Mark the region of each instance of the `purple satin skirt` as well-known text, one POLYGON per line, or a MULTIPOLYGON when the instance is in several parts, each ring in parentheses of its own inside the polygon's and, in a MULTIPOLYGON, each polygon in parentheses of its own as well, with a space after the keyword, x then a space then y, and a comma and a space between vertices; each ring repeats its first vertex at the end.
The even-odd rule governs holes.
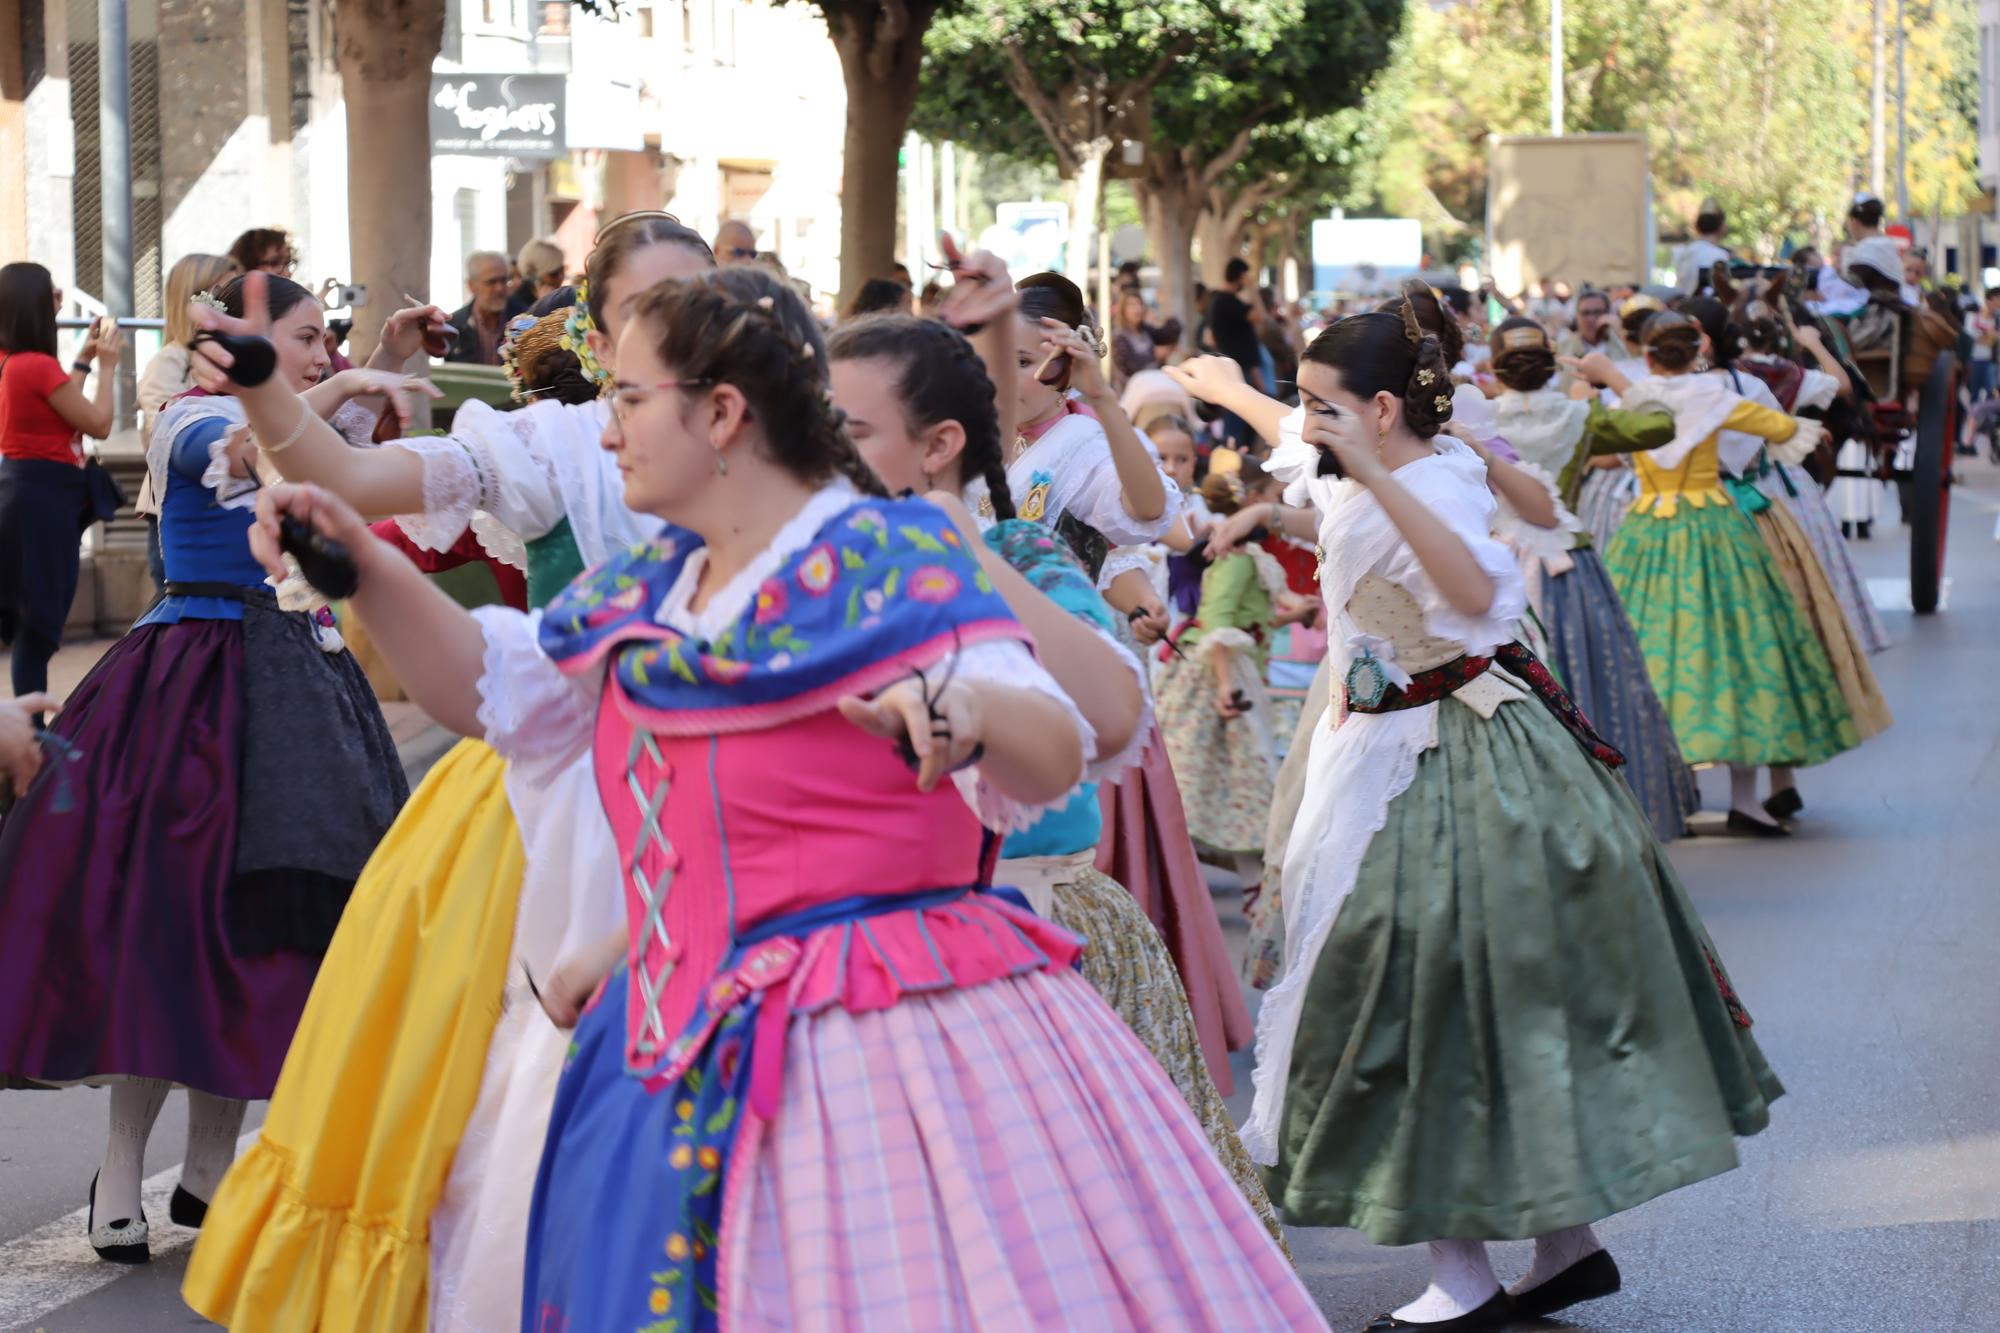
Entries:
POLYGON ((244 639, 241 621, 187 621, 135 629, 111 649, 70 698, 52 726, 77 752, 65 762, 47 764, 0 828, 0 1074, 56 1083, 113 1075, 160 1078, 228 1098, 268 1098, 318 969, 318 955, 297 952, 233 953, 225 929, 225 895, 235 867, 244 734, 244 639))

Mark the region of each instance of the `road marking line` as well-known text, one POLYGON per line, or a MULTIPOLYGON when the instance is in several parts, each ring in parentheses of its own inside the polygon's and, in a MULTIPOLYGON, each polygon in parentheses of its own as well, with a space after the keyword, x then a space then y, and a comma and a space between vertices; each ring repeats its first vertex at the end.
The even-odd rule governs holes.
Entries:
MULTIPOLYGON (((143 1268, 103 1262, 90 1250, 86 1236, 87 1205, 0 1246, 0 1329, 30 1326, 43 1317, 143 1268)), ((179 1163, 142 1181, 142 1203, 150 1225, 151 1252, 155 1260, 192 1246, 198 1232, 175 1225, 167 1218, 171 1197, 182 1173, 179 1163)), ((238 1138, 238 1156, 259 1136, 254 1129, 238 1138)))

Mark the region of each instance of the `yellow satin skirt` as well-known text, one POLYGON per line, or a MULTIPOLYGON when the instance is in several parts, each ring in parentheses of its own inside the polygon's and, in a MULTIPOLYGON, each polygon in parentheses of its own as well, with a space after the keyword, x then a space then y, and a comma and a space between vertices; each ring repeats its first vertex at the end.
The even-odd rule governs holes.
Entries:
POLYGON ((315 1330, 321 1333, 388 1333, 423 1329, 427 1316, 429 1222, 476 1099, 506 980, 525 857, 497 753, 484 743, 465 740, 439 762, 412 796, 359 879, 311 994, 257 1143, 227 1174, 211 1205, 182 1288, 195 1311, 237 1332, 315 1330))

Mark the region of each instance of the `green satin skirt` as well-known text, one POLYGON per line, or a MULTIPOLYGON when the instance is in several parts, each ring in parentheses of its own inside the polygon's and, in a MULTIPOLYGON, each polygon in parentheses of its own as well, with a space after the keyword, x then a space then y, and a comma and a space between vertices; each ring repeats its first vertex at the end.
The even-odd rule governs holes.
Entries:
POLYGON ((1319 957, 1305 996, 1269 1191, 1290 1225, 1355 1227, 1379 1243, 1527 1238, 1597 1220, 1736 1166, 1735 1138, 1761 1131, 1782 1088, 1766 1064, 1702 925, 1625 782, 1590 758, 1537 700, 1502 703, 1490 720, 1449 699, 1439 707, 1439 745, 1422 755, 1413 784, 1392 803, 1319 957))

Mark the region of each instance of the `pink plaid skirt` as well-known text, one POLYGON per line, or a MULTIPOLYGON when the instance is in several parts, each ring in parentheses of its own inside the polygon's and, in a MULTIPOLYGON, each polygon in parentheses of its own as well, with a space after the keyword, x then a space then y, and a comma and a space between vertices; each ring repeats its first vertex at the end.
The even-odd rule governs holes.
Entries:
POLYGON ((744 1128, 753 1170, 732 1187, 724 1233, 724 1325, 732 1329, 943 1333, 960 1329, 1319 1329, 1326 1325, 1297 1277, 1212 1151, 1182 1098, 1136 1038, 1078 975, 1061 970, 908 997, 891 1008, 857 1014, 835 1007, 790 1021, 780 1113, 744 1128))

